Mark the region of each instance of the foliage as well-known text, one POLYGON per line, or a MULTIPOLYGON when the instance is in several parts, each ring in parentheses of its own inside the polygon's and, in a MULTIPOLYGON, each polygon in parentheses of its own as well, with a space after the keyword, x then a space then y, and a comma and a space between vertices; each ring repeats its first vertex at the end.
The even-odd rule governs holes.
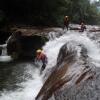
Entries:
MULTIPOLYGON (((11 22, 27 24, 42 26, 55 26, 53 25, 59 26, 57 25, 61 26, 63 23, 63 19, 65 15, 66 15, 70 16, 70 20, 75 23, 79 23, 79 22, 84 20, 85 21, 89 24, 96 24, 99 20, 100 16, 97 11, 96 6, 92 4, 90 4, 89 0, 1 0, 0 2, 0 6, 2 10, 6 13, 7 17, 11 22)), ((0 14, 1 21, 3 17, 2 18, 0 14)))
POLYGON ((98 14, 96 6, 92 4, 90 4, 89 0, 67 0, 65 1, 69 4, 67 10, 69 16, 71 16, 72 21, 76 23, 81 23, 79 22, 84 21, 89 24, 97 24, 98 21, 97 21, 99 17, 99 14, 98 14))
POLYGON ((0 11, 0 28, 1 28, 5 25, 6 21, 6 18, 4 13, 1 9, 0 11))

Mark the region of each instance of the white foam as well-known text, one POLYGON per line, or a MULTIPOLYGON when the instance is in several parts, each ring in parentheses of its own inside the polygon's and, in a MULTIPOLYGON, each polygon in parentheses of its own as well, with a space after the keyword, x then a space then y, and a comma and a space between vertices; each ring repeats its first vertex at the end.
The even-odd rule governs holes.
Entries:
POLYGON ((50 41, 44 46, 44 50, 46 53, 48 57, 48 62, 49 60, 48 65, 48 67, 51 67, 55 65, 56 64, 57 56, 62 45, 63 45, 69 41, 74 41, 79 42, 79 43, 84 45, 85 47, 86 49, 87 47, 88 52, 88 56, 93 59, 95 60, 99 60, 100 62, 100 51, 98 46, 95 41, 91 40, 88 36, 87 38, 87 33, 85 32, 81 33, 73 31, 68 31, 67 33, 60 37, 55 39, 55 40, 50 41))
POLYGON ((26 72, 32 75, 32 79, 27 79, 27 81, 25 82, 20 83, 22 84, 16 84, 20 86, 20 87, 24 87, 22 88, 17 89, 19 90, 13 91, 5 91, 7 90, 3 91, 4 92, 0 95, 2 95, 0 98, 0 100, 35 100, 35 98, 39 91, 42 86, 43 83, 42 82, 41 76, 39 74, 39 70, 38 69, 34 69, 34 70, 30 67, 34 67, 28 64, 27 67, 27 71, 26 72))
POLYGON ((9 62, 13 60, 11 56, 0 56, 0 62, 9 62))

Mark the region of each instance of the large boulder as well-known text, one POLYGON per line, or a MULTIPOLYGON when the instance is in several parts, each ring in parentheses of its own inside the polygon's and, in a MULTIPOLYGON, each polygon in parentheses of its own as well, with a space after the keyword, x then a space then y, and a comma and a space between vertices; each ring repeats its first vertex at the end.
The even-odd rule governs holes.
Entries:
POLYGON ((7 49, 8 55, 12 55, 13 58, 19 58, 17 59, 21 58, 28 59, 33 59, 35 57, 36 49, 41 48, 43 48, 41 47, 45 44, 46 40, 46 37, 41 36, 37 35, 29 36, 25 36, 24 34, 24 37, 20 31, 18 31, 13 34, 12 35, 7 44, 7 49))
MULTIPOLYGON (((66 44, 61 48, 58 56, 57 63, 50 75, 48 77, 40 91, 36 98, 36 100, 70 100, 96 100, 96 98, 94 99, 89 99, 94 95, 95 95, 96 90, 95 87, 96 84, 98 88, 99 88, 99 85, 97 85, 99 83, 96 83, 95 79, 96 75, 95 73, 96 71, 94 70, 95 66, 91 63, 88 60, 87 49, 82 45, 73 41, 66 44), (93 87, 93 83, 94 81, 94 85, 93 87), (93 91, 94 89, 95 91, 95 92, 93 91), (84 94, 86 95, 83 95, 84 94)), ((97 97, 99 96, 100 88, 99 91, 97 93, 98 96, 97 97)), ((98 99, 99 100, 100 98, 98 99)))

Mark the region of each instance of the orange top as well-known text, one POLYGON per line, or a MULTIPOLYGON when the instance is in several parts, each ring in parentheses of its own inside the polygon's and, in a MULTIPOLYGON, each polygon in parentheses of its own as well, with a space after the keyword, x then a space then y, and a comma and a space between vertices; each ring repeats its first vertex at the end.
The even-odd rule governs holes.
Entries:
POLYGON ((39 53, 41 54, 37 54, 37 59, 42 60, 47 56, 43 53, 39 53))

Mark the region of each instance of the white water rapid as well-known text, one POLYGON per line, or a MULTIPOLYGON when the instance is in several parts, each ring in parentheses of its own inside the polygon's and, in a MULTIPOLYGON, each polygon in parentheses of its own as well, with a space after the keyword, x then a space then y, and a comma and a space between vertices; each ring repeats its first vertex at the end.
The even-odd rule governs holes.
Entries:
MULTIPOLYGON (((88 55, 93 62, 94 63, 97 65, 100 64, 100 48, 97 43, 97 41, 93 40, 90 39, 87 35, 87 33, 88 32, 81 33, 73 31, 67 31, 69 32, 65 32, 67 33, 58 38, 55 38, 55 39, 48 42, 46 44, 43 48, 44 48, 44 50, 46 53, 48 57, 48 62, 49 60, 47 68, 50 68, 56 64, 57 57, 59 52, 59 50, 61 47, 63 45, 68 42, 73 41, 79 42, 79 43, 84 45, 87 50, 88 54, 88 55)), ((92 34, 90 33, 88 33, 88 34, 92 34)), ((98 66, 99 67, 100 65, 98 66)))
POLYGON ((25 70, 24 72, 24 76, 20 76, 19 78, 22 77, 26 80, 24 83, 24 81, 20 83, 19 83, 16 85, 22 87, 20 88, 15 91, 11 90, 13 91, 8 91, 4 90, 1 94, 0 100, 34 100, 34 99, 38 93, 42 85, 42 79, 40 75, 39 74, 39 69, 35 68, 36 67, 32 64, 26 63, 22 64, 16 66, 18 67, 19 66, 24 66, 25 70), (27 75, 27 76, 26 78, 25 75, 27 75), (31 76, 31 78, 29 77, 28 76, 31 76))
MULTIPOLYGON (((98 67, 100 67, 100 48, 98 44, 97 45, 97 41, 90 39, 87 34, 92 34, 90 33, 85 32, 81 33, 73 31, 66 31, 65 34, 64 34, 58 38, 57 39, 55 34, 55 39, 54 36, 53 37, 54 39, 51 39, 49 42, 48 41, 44 47, 43 46, 44 51, 47 55, 48 59, 48 63, 46 68, 44 72, 45 75, 46 70, 53 67, 56 63, 58 54, 60 49, 62 46, 63 45, 67 42, 74 41, 79 42, 79 43, 84 45, 87 50, 88 54, 88 55, 90 58, 91 62, 95 64, 98 67)), ((30 64, 27 64, 27 71, 23 73, 29 73, 32 77, 32 79, 26 79, 28 80, 17 85, 24 88, 20 88, 14 91, 13 90, 11 91, 5 91, 7 90, 2 91, 0 98, 0 100, 35 100, 35 98, 43 84, 42 78, 42 74, 40 77, 39 73, 39 69, 37 68, 32 70, 32 69, 34 66, 30 64)), ((54 33, 52 34, 54 35, 54 33)))

